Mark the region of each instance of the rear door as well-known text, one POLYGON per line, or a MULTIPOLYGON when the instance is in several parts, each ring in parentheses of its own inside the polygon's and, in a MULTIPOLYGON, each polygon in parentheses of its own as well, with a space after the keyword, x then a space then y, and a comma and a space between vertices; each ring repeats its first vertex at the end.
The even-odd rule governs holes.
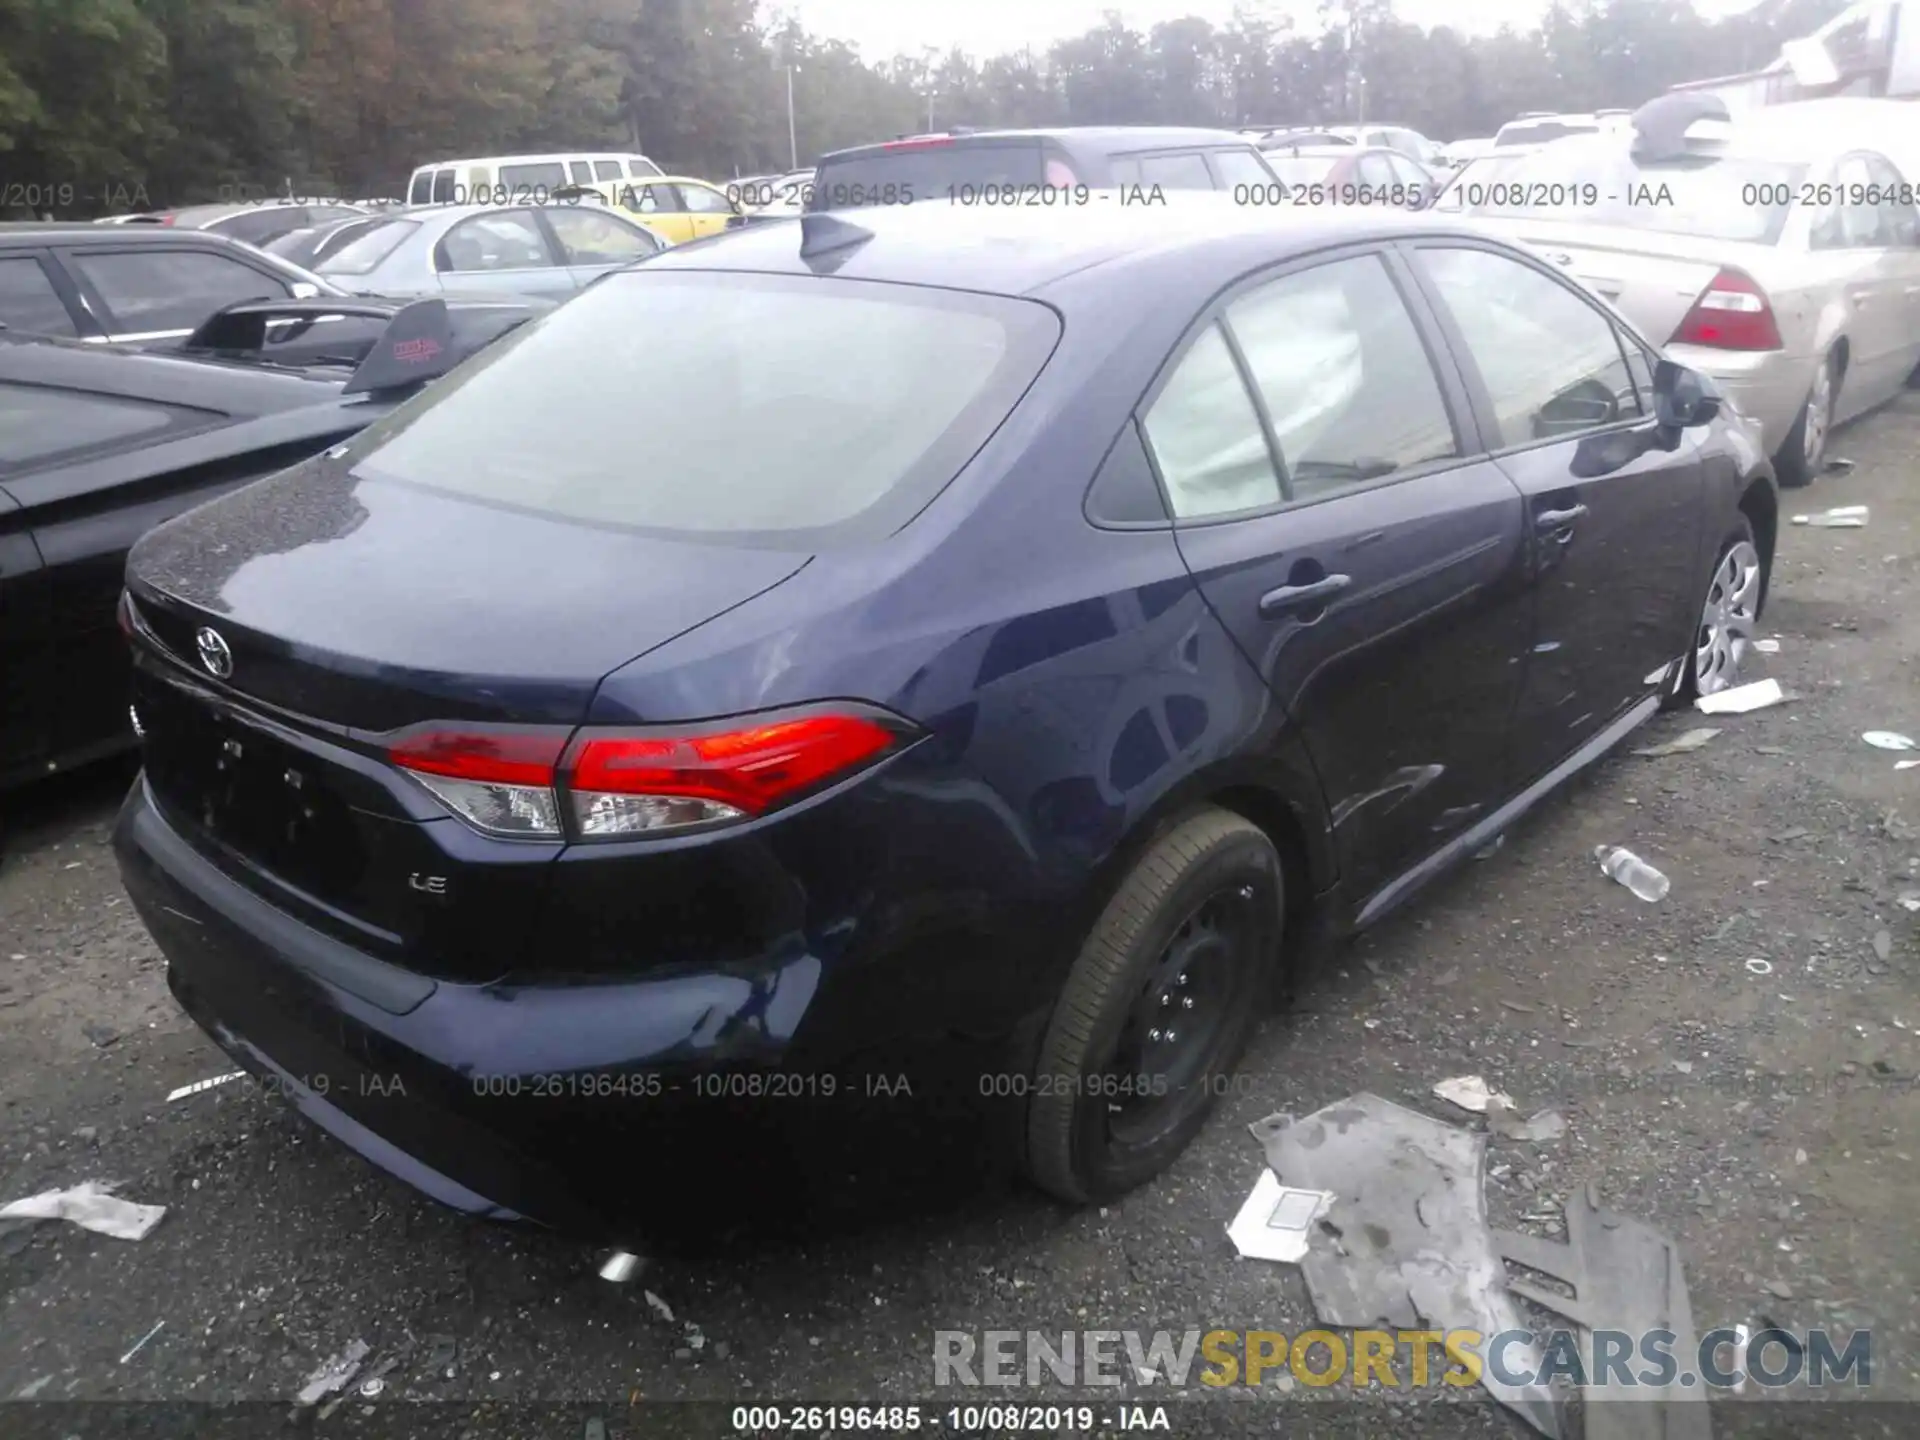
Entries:
POLYGON ((1915 185, 1888 159, 1879 155, 1869 155, 1868 163, 1881 199, 1882 227, 1889 248, 1888 261, 1896 276, 1904 330, 1904 340, 1899 365, 1903 383, 1920 361, 1920 211, 1914 203, 1915 185))
POLYGON ((1542 265, 1462 239, 1412 246, 1416 267, 1466 372, 1480 422, 1498 463, 1525 495, 1536 601, 1534 635, 1512 739, 1516 789, 1543 774, 1659 687, 1665 668, 1689 647, 1706 576, 1696 573, 1706 503, 1697 432, 1683 434, 1673 451, 1656 445, 1651 396, 1643 394, 1652 360, 1597 304, 1542 265))
POLYGON ((1896 246, 1874 187, 1874 176, 1864 153, 1844 156, 1834 169, 1830 206, 1811 228, 1808 245, 1829 264, 1831 277, 1839 285, 1848 316, 1849 361, 1836 403, 1836 420, 1848 418, 1884 400, 1900 389, 1912 364, 1901 365, 1912 343, 1906 310, 1906 253, 1896 246))
POLYGON ((1397 256, 1362 247, 1268 273, 1240 286, 1192 340, 1146 404, 1142 425, 1166 493, 1182 555, 1216 614, 1302 730, 1333 814, 1344 882, 1364 898, 1467 828, 1500 801, 1507 735, 1529 632, 1521 494, 1508 477, 1482 455, 1459 376, 1434 344, 1430 321, 1397 256))
POLYGON ((694 238, 692 217, 684 213, 678 188, 671 184, 655 182, 624 187, 617 193, 620 203, 671 244, 680 244, 694 238))

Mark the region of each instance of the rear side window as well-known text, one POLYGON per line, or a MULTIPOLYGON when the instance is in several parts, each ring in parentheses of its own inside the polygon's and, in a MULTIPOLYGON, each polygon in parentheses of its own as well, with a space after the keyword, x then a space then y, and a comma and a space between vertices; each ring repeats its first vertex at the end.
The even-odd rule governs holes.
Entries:
POLYGON ((0 258, 0 321, 16 330, 45 335, 74 336, 77 332, 69 311, 54 289, 39 261, 31 256, 0 258))
POLYGON ((207 229, 251 244, 260 245, 308 225, 311 221, 307 209, 295 207, 268 207, 244 212, 208 225, 207 229))
POLYGON ((583 184, 590 183, 594 179, 590 163, 583 160, 570 162, 569 168, 572 180, 576 183, 583 184))
POLYGON ((613 275, 517 333, 364 433, 351 451, 356 475, 411 484, 556 519, 661 532, 723 535, 737 543, 802 548, 844 535, 884 536, 903 524, 956 475, 1011 410, 1053 350, 1060 331, 1052 310, 1025 300, 839 279, 642 270, 613 275), (638 464, 641 452, 667 461, 638 464))
POLYGON ((453 203, 457 188, 456 172, 451 169, 443 169, 434 175, 432 183, 432 203, 439 204, 453 203))
POLYGON ((167 428, 174 419, 174 411, 113 396, 0 382, 0 473, 101 447, 167 428))
POLYGON ((546 193, 560 188, 569 182, 566 167, 557 161, 548 163, 504 166, 499 171, 499 183, 506 188, 508 198, 524 201, 528 192, 546 193))
POLYGON ((1250 149, 1228 149, 1211 152, 1209 158, 1218 181, 1217 188, 1230 191, 1240 187, 1257 187, 1271 184, 1273 177, 1256 152, 1250 149))
POLYGON ((1143 428, 1175 516, 1180 519, 1205 518, 1276 505, 1282 498, 1280 482, 1257 410, 1217 324, 1207 328, 1190 347, 1144 417, 1143 428))
POLYGON ((619 162, 602 160, 593 163, 594 178, 599 181, 615 180, 623 178, 619 162))
POLYGON ((817 172, 807 209, 823 210, 952 198, 966 200, 968 188, 1042 185, 1046 175, 1045 153, 1039 142, 945 142, 857 152, 844 158, 824 160, 817 172), (949 186, 960 194, 950 197, 949 186))
POLYGON ((1147 186, 1158 186, 1164 189, 1205 190, 1213 188, 1213 181, 1204 156, 1197 152, 1179 154, 1139 156, 1140 182, 1147 186))
POLYGON ((431 172, 421 171, 414 174, 409 188, 408 197, 409 204, 418 205, 430 203, 433 197, 433 182, 431 172))
POLYGON ((646 157, 633 156, 628 159, 630 176, 647 178, 660 176, 664 173, 659 166, 646 157))

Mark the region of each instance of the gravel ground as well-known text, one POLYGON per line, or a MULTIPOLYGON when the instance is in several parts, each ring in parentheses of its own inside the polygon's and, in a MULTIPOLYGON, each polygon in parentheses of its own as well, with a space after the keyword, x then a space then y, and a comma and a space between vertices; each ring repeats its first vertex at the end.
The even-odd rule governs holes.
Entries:
MULTIPOLYGON (((231 1068, 170 1004, 154 947, 121 895, 105 840, 127 771, 81 774, 11 801, 11 842, 0 868, 0 1200, 97 1177, 169 1212, 147 1240, 129 1244, 50 1224, 0 1233, 0 1394, 47 1401, 287 1401, 319 1363, 356 1339, 396 1358, 384 1396, 462 1402, 408 1415, 456 1417, 459 1435, 581 1435, 593 1414, 637 1434, 628 1401, 910 1401, 930 1398, 934 1330, 1310 1328, 1313 1314, 1297 1272, 1236 1259, 1222 1232, 1262 1165, 1246 1125, 1274 1111, 1306 1112, 1361 1088, 1447 1116, 1426 1090, 1441 1077, 1478 1072, 1525 1108, 1556 1107, 1569 1123, 1559 1143, 1490 1142, 1488 1195, 1496 1223, 1549 1233, 1534 1216, 1591 1180, 1611 1206, 1664 1227, 1680 1241, 1698 1324, 1872 1327, 1875 1396, 1919 1400, 1920 921, 1897 898, 1920 889, 1920 776, 1858 738, 1876 727, 1919 734, 1920 394, 1836 437, 1858 468, 1786 499, 1789 510, 1868 503, 1866 530, 1785 529, 1767 626, 1780 651, 1757 659, 1797 698, 1771 710, 1712 721, 1723 733, 1692 755, 1612 758, 1386 927, 1348 949, 1253 1044, 1231 1097, 1174 1172, 1108 1209, 1074 1213, 966 1169, 838 1206, 798 1201, 785 1167, 746 1169, 774 1226, 721 1237, 623 1287, 594 1278, 596 1255, 554 1238, 460 1220, 372 1170, 246 1083, 165 1104, 169 1089, 231 1068), (1599 842, 1625 842, 1672 877, 1668 900, 1648 906, 1599 874, 1591 853, 1599 842), (518 1416, 498 1407, 526 1402, 601 1406, 518 1416)), ((1466 1390, 1317 1406, 1304 1433, 1529 1434, 1466 1390)), ((1756 1403, 1715 1406, 1719 1434, 1920 1433, 1920 1409, 1826 1404, 1817 1412, 1756 1403)), ((1282 1424, 1279 1395, 1159 1390, 1177 1432, 1262 1430, 1282 1424)), ((1654 722, 1639 745, 1709 722, 1679 715, 1654 722)), ((991 1399, 1085 1400, 1088 1392, 996 1392, 991 1399)), ((357 1401, 322 1427, 377 1424, 357 1401)), ((13 1421, 48 1416, 103 1413, 11 1405, 13 1421)))

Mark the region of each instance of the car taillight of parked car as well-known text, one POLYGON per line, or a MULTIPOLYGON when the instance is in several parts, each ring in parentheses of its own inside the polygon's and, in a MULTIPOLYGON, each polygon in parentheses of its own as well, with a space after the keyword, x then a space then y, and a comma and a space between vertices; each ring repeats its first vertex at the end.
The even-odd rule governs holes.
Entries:
POLYGON ((1769 300, 1757 282, 1743 272, 1729 267, 1720 270, 1691 308, 1668 343, 1744 351, 1778 350, 1783 345, 1769 300))
POLYGON ((913 744, 923 732, 889 712, 852 706, 779 713, 669 729, 515 728, 484 725, 424 725, 395 737, 387 756, 469 825, 484 833, 507 838, 609 840, 751 821, 840 783, 913 744))

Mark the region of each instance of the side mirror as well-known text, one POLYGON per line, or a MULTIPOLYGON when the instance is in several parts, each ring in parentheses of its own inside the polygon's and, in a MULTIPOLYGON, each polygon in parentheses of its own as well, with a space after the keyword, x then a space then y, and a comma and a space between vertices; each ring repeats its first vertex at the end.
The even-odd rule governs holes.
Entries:
POLYGON ((1710 376, 1663 358, 1655 368, 1653 383, 1656 418, 1663 429, 1681 430, 1707 424, 1722 412, 1723 394, 1710 376))

